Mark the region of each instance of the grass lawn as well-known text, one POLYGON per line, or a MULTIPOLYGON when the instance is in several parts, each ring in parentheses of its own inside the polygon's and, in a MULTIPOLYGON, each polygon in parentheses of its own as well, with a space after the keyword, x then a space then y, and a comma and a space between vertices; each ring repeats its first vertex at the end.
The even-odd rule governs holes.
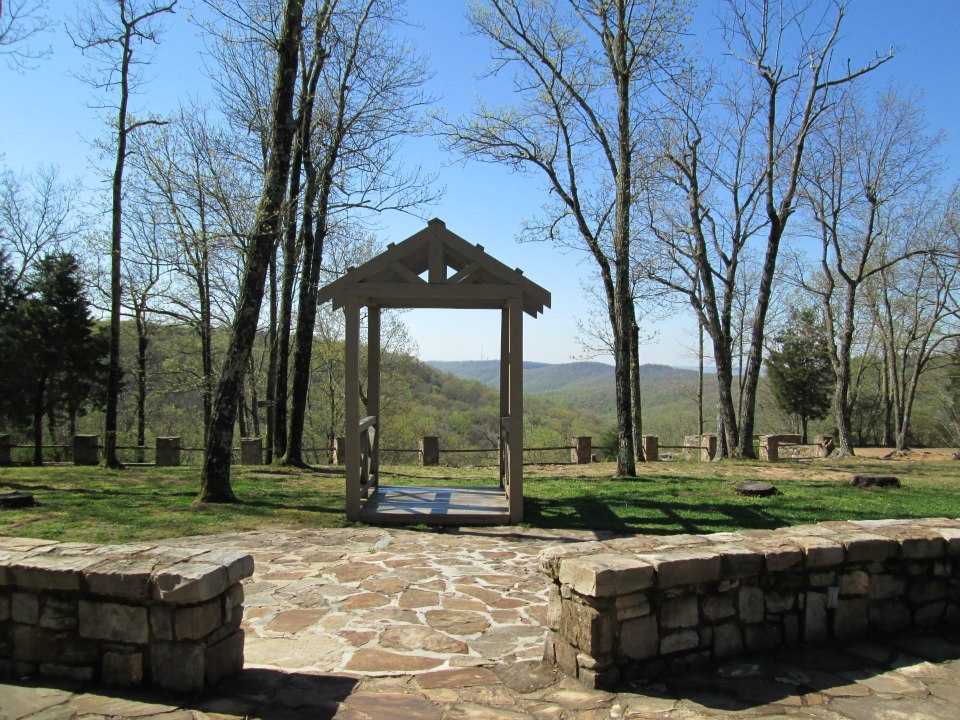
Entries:
MULTIPOLYGON (((613 465, 527 467, 525 478, 525 521, 534 527, 598 529, 645 533, 710 532, 752 528, 770 528, 824 520, 960 516, 960 463, 950 461, 854 460, 805 464, 744 462, 715 464, 659 463, 639 466, 637 478, 613 479, 613 465), (897 490, 862 491, 848 486, 851 475, 859 472, 896 474, 905 486, 897 490), (731 486, 744 479, 771 480, 783 494, 757 499, 736 496, 731 486)), ((78 541, 111 542, 245 530, 272 526, 335 527, 344 525, 342 473, 331 467, 306 472, 265 468, 235 468, 233 483, 240 505, 194 506, 200 469, 134 467, 121 471, 67 466, 0 468, 0 489, 34 492, 39 506, 33 509, 0 511, 0 534, 78 541)), ((494 470, 393 466, 383 470, 381 484, 496 484, 494 470)))

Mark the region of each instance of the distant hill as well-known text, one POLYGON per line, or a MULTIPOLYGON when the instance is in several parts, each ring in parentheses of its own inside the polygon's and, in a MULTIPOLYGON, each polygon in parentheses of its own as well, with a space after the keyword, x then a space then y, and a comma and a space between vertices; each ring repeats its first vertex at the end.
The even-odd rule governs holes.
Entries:
MULTIPOLYGON (((614 369, 612 365, 596 362, 575 362, 559 364, 524 362, 524 389, 526 394, 548 400, 562 407, 596 414, 611 424, 615 424, 615 404, 614 369)), ((697 371, 656 364, 641 365, 641 389, 645 427, 652 433, 661 435, 663 442, 678 442, 682 435, 696 433, 697 415, 696 397, 697 371)), ((428 361, 427 365, 460 377, 480 381, 495 388, 499 382, 499 361, 494 360, 478 361, 428 361)), ((709 398, 715 387, 715 379, 709 375, 705 380, 705 396, 709 398)))

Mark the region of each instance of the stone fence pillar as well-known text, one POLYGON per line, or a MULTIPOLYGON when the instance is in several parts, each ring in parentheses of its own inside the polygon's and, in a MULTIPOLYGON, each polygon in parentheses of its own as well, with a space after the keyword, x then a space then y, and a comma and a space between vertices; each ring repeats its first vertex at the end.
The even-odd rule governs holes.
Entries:
POLYGON ((578 464, 587 464, 591 462, 592 444, 592 436, 579 436, 571 438, 572 445, 571 452, 571 462, 578 464))
POLYGON ((346 440, 345 436, 335 437, 332 449, 333 459, 333 463, 340 466, 345 465, 346 459, 346 440))
POLYGON ((655 462, 659 460, 659 443, 658 436, 646 435, 641 435, 641 444, 644 460, 648 462, 655 462))
POLYGON ((818 435, 815 439, 816 443, 821 447, 821 457, 827 457, 832 453, 835 448, 833 438, 831 435, 818 435))
POLYGON ((157 467, 168 466, 179 466, 181 462, 180 445, 181 437, 156 437, 156 461, 155 463, 157 467))
POLYGON ((779 462, 779 436, 773 435, 761 435, 759 438, 759 460, 766 461, 773 463, 779 462))
POLYGON ((684 440, 685 453, 686 459, 698 459, 701 461, 710 461, 715 457, 717 449, 717 435, 713 433, 697 436, 686 436, 684 440))
POLYGON ((241 443, 240 464, 245 465, 263 465, 263 442, 261 437, 255 437, 253 438, 242 438, 241 443))
POLYGON ((11 450, 12 440, 12 436, 8 434, 0 434, 0 465, 8 465, 12 464, 11 450))
POLYGON ((439 465, 439 457, 440 453, 439 446, 439 438, 436 436, 426 436, 419 439, 419 453, 421 466, 435 466, 439 465))
POLYGON ((91 435, 75 435, 73 439, 73 459, 74 465, 99 465, 99 435, 93 434, 91 435))

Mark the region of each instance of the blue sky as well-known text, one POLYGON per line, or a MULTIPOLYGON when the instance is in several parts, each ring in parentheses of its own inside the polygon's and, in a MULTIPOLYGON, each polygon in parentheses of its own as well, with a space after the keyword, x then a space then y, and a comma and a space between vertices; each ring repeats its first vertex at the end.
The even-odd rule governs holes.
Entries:
MULTIPOLYGON (((451 230, 484 247, 506 264, 522 268, 527 276, 553 293, 553 307, 537 320, 526 318, 526 358, 546 362, 564 362, 583 354, 577 340, 577 319, 589 319, 598 312, 587 305, 581 286, 591 267, 581 254, 565 253, 545 243, 519 244, 514 240, 524 219, 537 212, 544 195, 537 177, 514 175, 499 167, 476 163, 465 164, 438 149, 432 139, 412 139, 403 150, 407 158, 438 174, 446 192, 441 203, 424 214, 442 218, 451 230)), ((30 171, 39 164, 58 164, 63 178, 80 177, 93 192, 107 192, 91 143, 106 132, 92 104, 92 91, 70 74, 80 69, 82 59, 62 29, 76 2, 50 0, 51 12, 60 15, 57 31, 49 37, 55 53, 38 67, 19 76, 0 65, 0 156, 9 168, 30 171)), ((923 88, 930 127, 947 131, 946 154, 950 160, 949 181, 960 171, 960 83, 955 56, 960 39, 960 0, 860 0, 849 7, 843 50, 856 63, 896 45, 899 55, 870 79, 879 88, 894 80, 907 88, 923 88)), ((435 73, 427 88, 452 115, 468 111, 479 94, 493 91, 477 78, 489 58, 486 42, 468 34, 464 3, 453 0, 409 0, 409 25, 404 31, 429 58, 435 73)), ((170 111, 182 100, 208 94, 197 28, 187 21, 193 0, 184 0, 171 20, 135 108, 160 113, 170 111)), ((450 360, 492 358, 499 354, 499 316, 493 311, 412 311, 404 317, 424 359, 450 360)), ((657 335, 644 349, 643 361, 682 365, 694 364, 695 322, 682 313, 658 323, 647 323, 644 329, 657 335)), ((692 29, 705 54, 718 56, 723 50, 715 17, 718 2, 707 0, 699 5, 692 29)), ((423 220, 402 215, 381 216, 378 234, 384 244, 403 239, 423 227, 423 220)))

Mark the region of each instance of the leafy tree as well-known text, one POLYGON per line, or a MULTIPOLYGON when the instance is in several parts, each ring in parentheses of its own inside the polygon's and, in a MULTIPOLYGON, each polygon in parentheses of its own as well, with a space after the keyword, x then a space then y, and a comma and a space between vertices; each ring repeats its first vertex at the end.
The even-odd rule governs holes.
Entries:
POLYGON ((52 428, 65 415, 74 426, 77 415, 83 414, 85 405, 91 398, 103 399, 108 369, 105 360, 109 353, 109 337, 95 325, 82 284, 78 262, 71 253, 49 254, 40 260, 29 282, 22 312, 18 316, 16 355, 19 361, 15 372, 25 400, 29 399, 33 422, 34 448, 34 464, 42 465, 42 423, 45 415, 52 428))
POLYGON ((767 361, 767 373, 775 400, 780 409, 797 417, 800 424, 802 440, 806 444, 808 421, 823 419, 829 413, 833 390, 836 381, 822 324, 813 308, 801 308, 791 312, 787 328, 773 339, 779 349, 769 351, 767 361))

